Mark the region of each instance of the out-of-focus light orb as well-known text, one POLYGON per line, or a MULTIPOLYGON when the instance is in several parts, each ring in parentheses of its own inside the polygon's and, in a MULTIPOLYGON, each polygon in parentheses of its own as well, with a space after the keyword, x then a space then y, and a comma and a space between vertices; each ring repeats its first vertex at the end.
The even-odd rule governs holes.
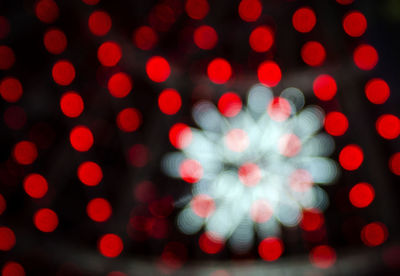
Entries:
POLYGON ((324 223, 324 218, 322 213, 317 209, 305 209, 307 210, 303 210, 302 217, 299 225, 303 230, 308 231, 314 231, 321 228, 321 227, 324 223))
POLYGON ((364 226, 361 231, 361 239, 365 245, 369 246, 370 247, 374 247, 380 245, 385 242, 388 236, 388 232, 387 228, 384 223, 378 222, 373 222, 364 226))
POLYGON ((384 114, 379 117, 376 122, 376 129, 379 134, 380 135, 385 139, 391 140, 395 139, 399 136, 400 132, 400 122, 399 118, 394 115, 390 114, 384 114))
POLYGON ((58 18, 59 14, 59 9, 55 1, 51 0, 41 0, 37 2, 36 1, 35 9, 35 13, 38 19, 43 22, 46 23, 52 23, 58 18))
POLYGON ((209 10, 209 5, 207 0, 186 0, 185 8, 186 12, 190 18, 197 20, 201 20, 202 19, 208 14, 209 10))
POLYGON ((349 125, 347 117, 342 113, 340 112, 335 111, 328 113, 325 117, 324 126, 327 133, 334 136, 342 136, 347 130, 349 125))
POLYGON ((154 29, 148 26, 141 26, 136 29, 133 33, 133 41, 136 47, 142 50, 151 50, 155 46, 158 41, 158 36, 154 29))
POLYGON ((375 192, 373 186, 368 183, 359 183, 354 186, 351 189, 349 193, 349 199, 353 206, 357 207, 358 208, 363 208, 368 206, 371 204, 375 197, 375 192))
POLYGON ((14 232, 9 228, 4 226, 1 226, 0 229, 0 250, 3 251, 8 251, 12 249, 15 246, 16 240, 14 232))
POLYGON ((122 56, 122 53, 121 48, 118 43, 117 43, 113 41, 107 41, 103 43, 102 43, 98 49, 97 54, 98 58, 100 62, 103 66, 111 67, 116 65, 120 60, 122 56))
POLYGON ((75 118, 79 116, 83 112, 84 108, 84 104, 83 100, 79 94, 73 91, 70 91, 63 94, 60 100, 60 107, 64 115, 68 117, 75 118))
POLYGON ((142 116, 138 109, 132 108, 125 108, 118 113, 116 120, 117 125, 122 131, 127 132, 132 132, 137 130, 141 124, 142 122, 142 116))
POLYGON ((110 204, 106 199, 102 198, 95 198, 91 200, 90 200, 88 204, 87 203, 86 211, 89 217, 94 221, 99 222, 103 222, 107 220, 108 220, 112 213, 112 208, 110 204))
POLYGON ((47 30, 44 35, 43 42, 47 51, 55 55, 60 54, 64 52, 67 46, 67 39, 65 34, 62 30, 54 28, 47 30))
POLYGON ((236 93, 232 92, 227 92, 221 96, 218 102, 218 108, 219 110, 224 116, 229 117, 233 117, 235 116, 241 111, 242 107, 242 102, 240 98, 236 93))
POLYGON ((36 159, 38 155, 37 148, 35 144, 29 141, 22 141, 17 143, 14 147, 13 152, 13 156, 17 163, 18 163, 22 165, 29 165, 33 163, 36 159))
POLYGON ((274 237, 269 237, 263 240, 262 240, 260 244, 259 243, 258 251, 261 258, 266 261, 274 261, 278 259, 282 254, 284 249, 282 241, 278 238, 274 237))
POLYGON ((215 47, 218 41, 218 35, 214 28, 210 26, 206 25, 203 25, 199 27, 194 31, 193 39, 197 47, 204 50, 209 50, 215 47))
POLYGON ((160 94, 158 100, 158 105, 161 111, 165 114, 169 115, 173 115, 177 113, 180 110, 182 103, 181 97, 177 90, 169 88, 168 89, 164 89, 160 94))
POLYGON ((313 29, 316 24, 316 16, 314 10, 309 7, 302 7, 298 9, 297 9, 293 15, 292 18, 292 22, 293 26, 298 32, 305 33, 309 32, 313 29))
POLYGON ((357 11, 352 11, 348 13, 347 13, 343 19, 343 20, 342 24, 345 32, 350 36, 354 37, 358 37, 362 36, 365 32, 367 27, 367 21, 365 17, 361 12, 357 11))
POLYGON ((241 1, 238 7, 238 12, 241 19, 247 22, 252 22, 257 21, 257 20, 260 16, 262 12, 262 5, 260 1, 261 0, 241 0, 241 1))
POLYGON ((362 70, 371 70, 375 67, 378 62, 379 59, 378 54, 375 48, 370 45, 366 44, 361 44, 354 50, 353 57, 354 62, 356 66, 362 70))
POLYGON ((146 71, 149 78, 153 81, 158 83, 163 82, 167 80, 171 72, 171 69, 169 64, 167 60, 164 58, 160 56, 153 56, 147 61, 146 66, 146 71))
POLYGON ((52 210, 48 208, 42 208, 35 213, 33 218, 34 224, 38 230, 42 231, 47 233, 55 231, 57 227, 59 222, 57 214, 52 210))
POLYGON ((373 78, 366 83, 365 88, 365 93, 367 98, 371 103, 378 104, 382 104, 386 102, 390 95, 390 88, 388 84, 382 79, 377 78, 373 78))
POLYGON ((80 125, 73 128, 70 133, 70 142, 72 147, 76 150, 80 152, 85 152, 89 150, 92 146, 94 142, 94 138, 92 133, 90 129, 88 127, 80 125))
POLYGON ((303 60, 307 65, 312 66, 318 66, 322 65, 325 60, 326 56, 326 52, 324 47, 323 47, 321 43, 314 41, 309 41, 304 44, 301 49, 301 56, 303 60))
POLYGON ((327 245, 321 245, 314 247, 311 251, 309 257, 313 266, 324 269, 331 268, 329 267, 333 266, 336 261, 336 254, 335 250, 331 247, 327 245))
POLYGON ((346 170, 353 171, 358 169, 361 165, 364 159, 364 155, 362 149, 357 145, 353 144, 345 146, 340 152, 339 155, 339 161, 342 167, 346 170))
POLYGON ((257 72, 259 81, 263 84, 269 87, 273 87, 277 85, 280 81, 282 76, 281 70, 278 64, 273 61, 265 61, 259 65, 257 72))
POLYGON ((3 267, 1 272, 2 274, 2 276, 26 276, 25 271, 22 265, 18 263, 13 261, 8 261, 10 262, 6 262, 3 267))
POLYGON ((330 100, 336 95, 337 89, 337 85, 335 79, 329 75, 325 74, 321 75, 320 75, 314 80, 313 85, 313 90, 316 97, 321 100, 326 101, 330 100))
POLYGON ((47 192, 48 188, 48 184, 46 179, 41 175, 36 173, 32 173, 25 177, 24 181, 23 182, 23 186, 26 193, 33 198, 42 198, 47 192))
MULTIPOLYGON (((193 118, 200 128, 190 128, 184 124, 177 124, 172 127, 170 133, 170 141, 180 152, 170 153, 163 159, 162 168, 170 176, 180 178, 192 185, 192 199, 184 198, 180 204, 187 205, 181 211, 177 220, 178 227, 186 234, 194 234, 204 227, 203 242, 203 251, 212 253, 220 250, 207 249, 206 244, 224 244, 229 240, 230 246, 235 252, 247 252, 255 239, 255 230, 260 240, 280 234, 280 225, 293 227, 299 223, 304 215, 302 210, 311 210, 315 213, 323 211, 328 206, 326 193, 317 184, 329 184, 337 177, 337 164, 326 156, 332 153, 334 145, 333 140, 328 134, 319 133, 323 125, 323 112, 318 107, 312 106, 304 108, 304 95, 296 88, 285 89, 279 97, 274 97, 270 88, 258 83, 250 89, 246 106, 242 105, 241 99, 228 93, 222 95, 217 107, 209 101, 200 101, 193 108, 193 118), (232 102, 238 104, 233 115, 225 110, 232 102), (228 100, 227 95, 233 96, 228 100)), ((269 259, 278 258, 282 252, 277 251, 274 257, 265 257, 269 259)), ((307 219, 312 222, 308 229, 313 228, 313 219, 307 219)))
POLYGON ((257 26, 251 33, 249 39, 249 43, 252 49, 256 52, 267 52, 272 46, 274 42, 274 34, 270 27, 266 26, 257 26))
POLYGON ((101 168, 97 163, 90 161, 85 161, 79 165, 77 172, 77 175, 80 181, 84 184, 88 186, 95 186, 99 184, 103 177, 103 173, 101 168))
POLYGON ((118 72, 111 76, 108 82, 107 86, 110 93, 113 97, 119 98, 123 98, 127 96, 129 94, 132 89, 132 81, 129 75, 125 73, 121 72, 118 72))
POLYGON ((101 254, 106 257, 110 258, 114 258, 120 255, 123 249, 123 244, 122 239, 118 236, 114 234, 108 233, 110 234, 106 234, 101 237, 98 243, 98 248, 101 254))
POLYGON ((7 77, 3 79, 2 79, 0 83, 0 94, 3 98, 5 101, 13 103, 18 101, 22 96, 23 92, 23 90, 21 82, 17 79, 13 77, 7 77))
POLYGON ((397 175, 400 175, 400 153, 398 152, 397 152, 390 157, 389 162, 389 167, 392 172, 397 175))
POLYGON ((219 252, 223 249, 224 245, 224 240, 220 237, 216 235, 215 234, 215 233, 206 232, 202 234, 201 235, 199 239, 199 246, 201 250, 208 254, 215 254, 219 252))
POLYGON ((89 29, 94 35, 99 36, 103 36, 107 34, 110 30, 112 25, 112 21, 111 18, 107 12, 98 10, 93 12, 92 12, 90 16, 89 15, 88 23, 89 29))
POLYGON ((208 65, 207 70, 207 74, 210 80, 213 82, 217 84, 223 84, 227 82, 231 77, 232 73, 232 69, 230 63, 226 60, 222 58, 214 58, 208 65))
POLYGON ((75 78, 75 73, 76 75, 75 69, 71 62, 67 60, 60 60, 54 64, 52 71, 52 75, 54 80, 57 84, 62 86, 66 86, 70 85, 75 78))

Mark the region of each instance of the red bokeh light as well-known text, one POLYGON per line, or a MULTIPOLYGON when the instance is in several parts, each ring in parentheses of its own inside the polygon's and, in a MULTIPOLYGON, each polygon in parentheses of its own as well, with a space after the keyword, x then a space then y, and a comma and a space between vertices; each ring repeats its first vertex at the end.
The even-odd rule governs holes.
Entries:
POLYGON ((389 162, 389 167, 392 172, 397 175, 400 175, 400 153, 398 152, 397 152, 390 157, 389 162))
POLYGON ((213 198, 206 194, 201 194, 194 196, 192 200, 191 201, 191 207, 194 213, 200 217, 205 218, 209 217, 215 210, 215 203, 213 199, 213 198))
POLYGON ((347 130, 349 125, 347 117, 342 113, 340 112, 332 111, 334 112, 330 112, 325 116, 324 125, 326 132, 334 136, 340 136, 344 134, 347 130))
POLYGON ((6 77, 1 81, 0 86, 0 93, 4 100, 8 102, 17 102, 21 97, 23 93, 23 89, 21 84, 19 80, 13 77, 6 77))
POLYGON ((335 95, 337 91, 337 85, 335 79, 329 75, 325 74, 321 75, 320 75, 314 80, 313 85, 313 90, 316 97, 321 100, 326 101, 331 100, 335 95))
POLYGON ((378 62, 379 59, 378 54, 374 47, 370 45, 364 44, 358 46, 355 50, 353 54, 353 59, 357 67, 363 70, 370 70, 374 68, 378 62))
POLYGON ((88 204, 87 203, 86 211, 89 217, 93 220, 97 222, 103 222, 107 220, 108 220, 112 213, 112 209, 110 204, 106 199, 102 198, 95 198, 91 200, 90 200, 88 204))
POLYGON ((278 150, 280 154, 285 156, 287 157, 291 157, 295 156, 300 152, 302 147, 302 143, 298 136, 295 135, 291 133, 290 133, 282 135, 279 139, 278 144, 278 150))
POLYGON ((202 251, 208 254, 215 254, 219 252, 223 249, 224 245, 224 240, 220 237, 214 233, 206 232, 202 234, 201 235, 199 239, 199 246, 202 251))
POLYGON ((2 276, 26 276, 24 268, 19 263, 15 262, 9 262, 5 263, 2 269, 2 276))
POLYGON ((32 173, 25 177, 23 184, 25 192, 30 196, 33 198, 42 198, 47 192, 48 188, 48 184, 46 179, 41 175, 36 173, 32 173))
POLYGON ((207 70, 207 74, 210 80, 215 83, 218 84, 223 84, 227 82, 230 78, 232 74, 232 69, 230 63, 226 60, 222 58, 214 58, 208 65, 207 70))
POLYGON ((320 211, 316 209, 305 209, 307 210, 303 210, 302 217, 302 218, 299 225, 303 230, 308 231, 314 231, 321 228, 321 227, 324 223, 324 218, 320 211))
POLYGON ((16 161, 20 164, 25 165, 29 165, 33 163, 36 159, 38 155, 37 149, 35 144, 31 142, 27 141, 22 141, 17 143, 14 147, 13 152, 13 156, 16 161))
POLYGON ((305 43, 301 49, 301 56, 303 60, 307 65, 312 66, 318 66, 322 65, 325 60, 326 56, 326 52, 324 47, 318 42, 314 41, 310 41, 305 43))
POLYGON ((275 86, 280 82, 282 75, 280 67, 275 62, 271 61, 265 61, 259 65, 257 72, 259 81, 263 84, 270 87, 274 87, 275 86))
POLYGON ((254 186, 258 184, 262 177, 262 174, 260 169, 256 164, 248 162, 249 163, 245 163, 238 168, 238 176, 240 181, 246 186, 250 187, 254 186))
POLYGON ((158 105, 160 109, 164 114, 171 115, 176 114, 179 110, 182 104, 182 102, 180 94, 174 89, 164 89, 159 96, 158 101, 158 105))
POLYGON ((169 133, 169 139, 171 144, 176 148, 181 149, 185 148, 191 143, 192 139, 192 132, 189 127, 185 124, 181 123, 176 123, 178 124, 173 125, 170 130, 169 133))
POLYGON ((358 169, 361 165, 363 161, 364 157, 363 151, 362 150, 358 145, 352 144, 344 147, 341 151, 339 155, 339 161, 342 167, 346 170, 353 171, 358 169))
POLYGON ((366 83, 365 88, 365 92, 367 99, 371 102, 375 104, 382 104, 386 102, 390 95, 390 88, 387 83, 383 80, 378 78, 373 78, 366 83))
POLYGON ((301 7, 293 14, 292 21, 293 26, 298 32, 305 33, 310 32, 314 27, 316 23, 316 16, 313 10, 309 7, 301 7))
POLYGON ((221 113, 222 114, 227 117, 233 117, 237 115, 241 110, 242 106, 242 102, 240 98, 236 93, 232 92, 227 92, 221 96, 218 102, 218 108, 221 113))
POLYGON ((244 130, 237 128, 235 129, 231 129, 225 136, 224 142, 228 149, 234 152, 241 152, 245 151, 248 147, 250 143, 250 141, 248 135, 244 130))
POLYGON ((91 161, 88 161, 81 163, 78 168, 77 173, 79 180, 84 184, 88 186, 95 186, 99 184, 103 177, 103 173, 101 167, 96 163, 91 161))
POLYGON ((311 250, 310 255, 309 257, 312 264, 316 267, 324 269, 331 267, 336 261, 336 254, 335 250, 331 247, 326 245, 320 245, 315 247, 311 250))
POLYGON ((0 229, 0 250, 3 251, 8 251, 12 249, 15 246, 16 240, 14 232, 9 228, 4 226, 1 226, 0 229))
POLYGON ((187 13, 189 17, 193 19, 200 20, 202 19, 208 14, 209 10, 209 5, 207 0, 187 0, 185 6, 186 13, 187 13))
POLYGON ((75 77, 75 69, 73 65, 67 60, 62 60, 55 63, 52 70, 52 75, 55 82, 60 85, 65 86, 71 84, 75 77))
POLYGON ((257 52, 265 52, 269 50, 273 44, 274 42, 274 35, 272 30, 267 26, 259 26, 254 29, 251 33, 249 39, 249 43, 252 49, 257 52))
POLYGON ((34 223, 38 230, 48 233, 48 232, 52 232, 57 228, 58 224, 59 223, 57 214, 52 210, 47 208, 42 208, 35 213, 33 219, 34 223))
POLYGON ((53 54, 60 54, 65 51, 65 50, 67 46, 67 39, 64 32, 58 29, 49 29, 44 35, 44 37, 43 42, 47 51, 53 54))
POLYGON ((117 121, 117 126, 123 131, 128 132, 132 132, 138 129, 141 124, 142 120, 142 116, 138 109, 132 108, 126 108, 119 112, 117 116, 116 123, 117 121))
POLYGON ((349 193, 349 199, 353 206, 357 207, 358 208, 363 208, 369 206, 374 199, 375 195, 375 192, 373 188, 370 184, 366 183, 359 183, 354 186, 351 189, 349 193))
POLYGON ((262 5, 260 1, 258 0, 241 0, 241 1, 238 8, 239 15, 241 19, 247 22, 253 22, 257 20, 260 16, 262 12, 262 5))
POLYGON ((199 181, 202 178, 203 174, 203 169, 200 163, 197 161, 193 159, 186 159, 180 164, 179 169, 179 173, 182 179, 187 182, 190 183, 195 183, 199 181))
POLYGON ((254 201, 254 202, 251 207, 250 212, 251 219, 255 222, 259 223, 263 223, 268 221, 272 216, 273 214, 273 210, 269 203, 265 200, 262 199, 254 201))
POLYGON ((395 139, 399 136, 400 132, 400 122, 399 118, 391 114, 385 114, 380 116, 377 120, 376 125, 377 132, 385 139, 386 139, 390 140, 395 139))
POLYGON ((132 81, 130 77, 130 76, 125 73, 121 72, 118 72, 111 76, 111 77, 108 81, 108 82, 107 86, 110 93, 113 97, 120 98, 126 97, 130 92, 132 88, 132 81))
POLYGON ((84 108, 84 103, 80 95, 74 91, 70 91, 63 94, 60 100, 60 107, 64 115, 68 117, 75 118, 77 117, 83 112, 84 108))
POLYGON ((274 261, 278 259, 282 254, 284 249, 282 241, 278 238, 274 237, 268 237, 261 241, 258 247, 258 252, 261 258, 266 261, 274 261))
POLYGON ((278 122, 282 122, 288 119, 291 113, 291 108, 290 103, 284 98, 280 97, 276 97, 268 104, 267 111, 267 112, 271 119, 278 122))
POLYGON ((10 47, 2 45, 0 45, 0 70, 6 70, 11 68, 15 62, 15 57, 14 52, 10 47))
POLYGON ((158 83, 166 81, 170 75, 171 71, 170 65, 166 59, 160 56, 153 56, 147 61, 146 66, 146 71, 149 78, 153 81, 158 83))
POLYGON ((70 142, 73 148, 78 151, 83 152, 88 151, 92 146, 94 142, 94 138, 92 133, 88 127, 84 126, 76 126, 71 130, 70 135, 70 142))
POLYGON ((153 48, 157 42, 158 40, 158 36, 154 29, 148 26, 141 26, 134 31, 133 36, 133 41, 136 46, 137 47, 142 50, 149 50, 153 48))
POLYGON ((115 66, 120 60, 122 56, 122 53, 121 48, 118 43, 111 41, 107 41, 103 43, 102 43, 98 49, 97 55, 100 62, 103 66, 109 66, 107 67, 115 66))
POLYGON ((109 258, 114 258, 120 255, 123 249, 123 243, 120 237, 114 234, 106 234, 101 237, 98 243, 98 248, 101 254, 109 258))
POLYGON ((380 245, 385 242, 388 236, 388 232, 386 227, 383 223, 379 222, 373 222, 364 226, 361 232, 361 239, 366 246, 372 247, 380 245))
POLYGON ((214 48, 217 43, 218 39, 218 37, 217 33, 213 27, 207 25, 203 25, 199 27, 194 31, 193 39, 195 43, 200 49, 207 50, 214 48))
POLYGON ((52 23, 58 18, 59 14, 59 9, 55 1, 51 0, 41 0, 36 3, 35 9, 35 13, 38 19, 43 22, 46 23, 52 23))
POLYGON ((89 16, 88 25, 90 30, 94 35, 99 36, 103 36, 107 34, 110 30, 112 25, 112 21, 108 13, 103 11, 95 11, 89 16))
POLYGON ((342 25, 343 25, 344 30, 349 36, 354 37, 358 37, 362 36, 365 32, 367 27, 367 21, 365 17, 361 12, 357 11, 354 11, 347 13, 343 19, 342 25))

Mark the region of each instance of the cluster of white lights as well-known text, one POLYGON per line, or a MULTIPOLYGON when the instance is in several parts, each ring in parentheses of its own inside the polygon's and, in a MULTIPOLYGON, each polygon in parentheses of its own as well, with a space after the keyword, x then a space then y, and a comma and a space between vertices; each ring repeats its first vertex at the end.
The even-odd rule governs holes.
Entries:
MULTIPOLYGON (((270 88, 257 84, 248 92, 247 107, 241 108, 234 116, 224 116, 211 102, 201 101, 193 108, 193 118, 201 129, 191 128, 182 132, 179 138, 181 145, 181 151, 167 154, 163 161, 163 169, 169 176, 181 178, 192 184, 192 196, 181 199, 178 203, 183 207, 178 217, 177 224, 181 231, 187 234, 193 234, 204 228, 208 235, 224 242, 228 240, 232 250, 239 252, 245 251, 251 247, 256 234, 262 239, 268 236, 280 234, 280 224, 290 227, 295 226, 299 223, 304 209, 316 209, 323 211, 328 205, 327 194, 317 184, 330 184, 337 176, 338 170, 335 162, 327 157, 331 154, 334 148, 334 141, 328 134, 320 132, 324 118, 322 110, 316 106, 308 106, 304 108, 304 96, 298 88, 286 88, 279 97, 274 97, 270 88)), ((233 102, 231 108, 237 108, 233 102)))

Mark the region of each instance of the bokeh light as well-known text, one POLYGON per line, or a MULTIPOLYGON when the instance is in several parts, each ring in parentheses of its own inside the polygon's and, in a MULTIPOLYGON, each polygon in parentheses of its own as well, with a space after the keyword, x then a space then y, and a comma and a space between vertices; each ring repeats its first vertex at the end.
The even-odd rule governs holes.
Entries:
POLYGON ((325 117, 324 126, 327 133, 334 136, 342 136, 347 130, 349 125, 347 117, 342 113, 340 112, 335 111, 328 113, 325 117))
POLYGON ((336 95, 337 89, 337 85, 335 79, 329 75, 325 74, 321 75, 320 75, 316 78, 315 79, 313 83, 313 90, 316 97, 321 100, 326 101, 330 100, 336 95))
POLYGON ((168 88, 170 89, 164 89, 160 94, 158 98, 158 105, 162 113, 169 115, 172 115, 177 113, 181 107, 182 103, 181 97, 177 90, 168 88))
POLYGON ((10 228, 3 226, 1 226, 0 229, 0 250, 3 251, 8 251, 12 249, 15 245, 16 241, 16 238, 14 233, 10 228))
POLYGON ((208 65, 207 70, 207 74, 210 80, 213 82, 217 84, 223 84, 227 82, 231 77, 232 73, 232 69, 230 63, 226 60, 222 58, 214 58, 208 65))
POLYGON ((84 152, 89 150, 92 146, 94 142, 94 140, 93 135, 91 131, 88 127, 79 125, 73 128, 70 133, 70 142, 72 147, 76 150, 80 152, 84 152))
POLYGON ((47 192, 48 188, 48 184, 46 179, 41 175, 36 173, 32 173, 25 177, 23 184, 25 192, 30 196, 33 198, 42 198, 47 192))
POLYGON ((190 18, 197 20, 201 20, 202 19, 208 14, 209 10, 209 5, 207 0, 187 0, 185 4, 185 8, 186 12, 190 18))
POLYGON ((258 252, 261 258, 266 261, 274 261, 278 259, 282 254, 284 249, 282 241, 278 238, 274 237, 270 237, 261 241, 258 248, 258 252))
POLYGON ((375 48, 370 45, 365 44, 361 44, 354 50, 353 57, 354 62, 358 68, 362 69, 363 70, 371 70, 375 67, 378 62, 379 59, 378 54, 375 48))
POLYGON ((218 35, 214 28, 210 26, 206 25, 203 25, 199 27, 194 31, 193 39, 197 47, 204 50, 209 50, 215 47, 218 41, 218 35))
POLYGON ((110 258, 114 258, 121 254, 121 253, 123 249, 123 243, 120 237, 114 234, 108 233, 110 234, 106 234, 101 237, 98 243, 98 247, 101 254, 106 257, 110 258))
POLYGON ((136 46, 137 47, 142 50, 149 50, 153 48, 156 44, 158 40, 158 36, 154 29, 148 26, 141 26, 136 29, 133 33, 133 41, 136 46))
POLYGON ((75 73, 76 75, 75 69, 71 62, 67 60, 60 60, 54 64, 52 71, 52 75, 55 82, 60 85, 65 86, 66 86, 70 85, 75 78, 75 73))
POLYGON ((116 121, 119 128, 123 131, 128 132, 132 132, 137 130, 141 124, 142 122, 142 116, 138 109, 132 108, 125 108, 118 113, 116 121))
POLYGON ((260 1, 258 0, 241 0, 241 1, 238 7, 238 11, 240 18, 244 21, 248 22, 252 22, 257 21, 257 20, 260 16, 262 12, 262 5, 260 1))
POLYGON ((263 61, 259 66, 257 72, 259 81, 263 84, 267 86, 272 87, 276 86, 280 81, 282 77, 281 69, 280 68, 278 64, 273 61, 263 61))
POLYGON ((274 35, 271 29, 267 26, 257 26, 251 33, 249 39, 249 43, 252 49, 256 52, 265 52, 269 50, 273 44, 274 42, 274 35))
POLYGON ((158 83, 166 81, 170 75, 171 71, 170 65, 166 59, 160 56, 153 56, 147 61, 146 66, 146 71, 149 78, 153 81, 158 83))
POLYGON ((78 168, 77 173, 79 180, 84 184, 88 186, 95 186, 99 184, 103 177, 103 173, 101 168, 97 163, 90 161, 86 161, 82 163, 81 163, 78 168))
POLYGON ((366 83, 365 88, 365 92, 367 99, 371 102, 375 104, 382 104, 386 102, 390 95, 390 88, 388 84, 382 79, 378 78, 373 78, 366 83))
POLYGON ((353 11, 348 13, 347 13, 343 19, 343 20, 342 24, 345 32, 350 36, 355 37, 359 37, 363 35, 367 27, 367 22, 365 17, 361 12, 357 11, 353 11))
POLYGON ((13 156, 16 161, 20 164, 25 165, 29 165, 33 163, 36 159, 38 156, 38 154, 36 146, 34 143, 27 141, 22 141, 17 143, 14 147, 13 152, 13 156))
POLYGON ((304 44, 301 49, 301 56, 303 60, 307 65, 312 66, 318 66, 322 65, 325 60, 326 56, 326 52, 324 47, 323 47, 321 43, 314 41, 309 41, 304 44))
POLYGON ((100 62, 103 66, 109 66, 107 67, 115 66, 120 60, 122 56, 122 54, 121 47, 116 42, 112 41, 107 41, 103 43, 102 43, 98 49, 97 54, 98 58, 100 62))
POLYGON ((324 269, 331 268, 329 267, 333 266, 336 261, 336 254, 335 250, 331 247, 327 245, 320 245, 318 246, 317 246, 312 249, 309 257, 312 264, 316 267, 324 269))
POLYGON ((368 183, 363 182, 357 184, 352 187, 349 193, 349 198, 352 205, 358 208, 363 208, 368 206, 371 204, 375 197, 375 192, 373 187, 368 183))
POLYGON ((218 108, 221 113, 222 114, 227 117, 233 117, 235 116, 241 111, 242 107, 242 102, 240 98, 236 93, 232 92, 227 92, 221 96, 218 102, 218 108))
POLYGON ((5 101, 13 103, 18 101, 22 96, 23 92, 22 84, 21 83, 17 78, 11 77, 7 77, 3 79, 2 79, 0 83, 0 94, 3 98, 5 101))
POLYGON ((393 140, 391 139, 396 139, 400 134, 400 122, 399 118, 394 115, 390 114, 384 114, 379 117, 376 122, 376 129, 380 136, 381 135, 384 139, 393 140))
POLYGON ((43 22, 46 23, 52 23, 58 18, 59 14, 59 9, 55 1, 51 0, 40 0, 36 2, 35 9, 35 13, 38 19, 43 22))
POLYGON ((9 69, 14 65, 15 61, 15 57, 14 52, 10 47, 2 45, 0 45, 0 70, 5 70, 9 69))
POLYGON ((97 222, 103 222, 109 219, 110 215, 111 217, 112 209, 110 204, 106 199, 102 198, 95 198, 91 200, 90 200, 88 204, 87 203, 86 211, 89 217, 93 220, 97 222))
POLYGON ((84 104, 83 100, 79 94, 74 91, 69 91, 65 93, 61 96, 60 103, 60 107, 64 115, 68 117, 75 118, 79 116, 83 112, 84 108, 84 104))
POLYGON ((385 242, 388 236, 388 232, 386 227, 383 223, 379 222, 373 222, 366 225, 362 228, 361 235, 361 239, 366 246, 373 247, 380 245, 385 242))
POLYGON ((57 227, 59 222, 57 214, 52 210, 48 208, 42 208, 37 211, 34 215, 33 220, 34 224, 38 230, 39 230, 46 233, 53 232, 57 227))
POLYGON ((112 25, 112 22, 110 17, 108 13, 104 11, 94 11, 89 17, 88 21, 88 25, 90 30, 94 35, 99 36, 103 36, 107 34, 110 30, 112 25))
POLYGON ((44 36, 43 40, 46 50, 49 52, 56 55, 60 54, 64 52, 67 46, 67 38, 65 34, 62 30, 54 28, 47 30, 44 36))
POLYGON ((119 98, 123 98, 125 97, 131 92, 132 88, 132 81, 129 75, 125 73, 121 72, 120 72, 113 74, 108 81, 108 82, 107 86, 110 93, 113 97, 119 98))
POLYGON ((339 157, 339 161, 342 167, 346 170, 353 171, 358 169, 361 165, 364 159, 364 154, 362 150, 358 145, 352 144, 344 147, 340 152, 339 157))
POLYGON ((308 7, 302 7, 298 9, 297 9, 293 15, 292 18, 292 22, 293 26, 298 32, 305 33, 309 32, 313 29, 316 24, 316 17, 315 13, 312 8, 308 7))

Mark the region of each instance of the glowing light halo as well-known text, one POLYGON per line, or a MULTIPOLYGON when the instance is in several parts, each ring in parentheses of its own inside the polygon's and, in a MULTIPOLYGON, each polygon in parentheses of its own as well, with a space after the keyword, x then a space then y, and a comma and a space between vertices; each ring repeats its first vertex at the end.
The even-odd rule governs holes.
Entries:
MULTIPOLYGON (((273 235, 280 235, 280 224, 290 227, 298 224, 302 216, 303 209, 317 209, 323 211, 328 205, 326 192, 315 184, 330 184, 337 176, 338 170, 335 162, 327 157, 331 154, 334 148, 334 142, 330 135, 319 132, 323 126, 324 114, 318 106, 308 106, 303 109, 304 97, 298 88, 287 88, 279 96, 291 104, 290 116, 285 120, 274 121, 266 109, 273 98, 272 90, 258 83, 250 89, 247 104, 236 116, 228 118, 220 113, 213 103, 206 101, 198 102, 193 109, 193 118, 200 128, 191 128, 192 142, 179 152, 170 153, 165 156, 162 167, 169 176, 180 178, 179 167, 186 160, 196 160, 202 167, 202 177, 192 185, 192 197, 181 199, 181 206, 186 205, 178 216, 177 223, 180 230, 187 234, 193 234, 204 228, 207 233, 229 241, 233 251, 241 251, 249 249, 254 239, 254 228, 261 239, 273 235), (250 163, 256 165, 258 177, 255 185, 245 185, 239 174, 241 166, 250 163), (282 153, 282 144, 278 141, 289 134, 296 137, 296 145, 301 141, 301 147, 288 156, 282 153), (232 130, 239 129, 246 134, 246 147, 242 147, 243 141, 238 146, 240 150, 231 149, 234 142, 227 145, 226 139, 232 130), (207 196, 207 202, 195 204, 196 208, 215 206, 212 210, 193 210, 192 199, 202 195, 207 196), (198 216, 199 211, 208 214, 202 217, 198 216), (265 216, 265 212, 271 212, 271 216, 265 216), (267 219, 255 219, 261 216, 267 219)), ((293 146, 290 141, 287 146, 290 150, 293 146)))

